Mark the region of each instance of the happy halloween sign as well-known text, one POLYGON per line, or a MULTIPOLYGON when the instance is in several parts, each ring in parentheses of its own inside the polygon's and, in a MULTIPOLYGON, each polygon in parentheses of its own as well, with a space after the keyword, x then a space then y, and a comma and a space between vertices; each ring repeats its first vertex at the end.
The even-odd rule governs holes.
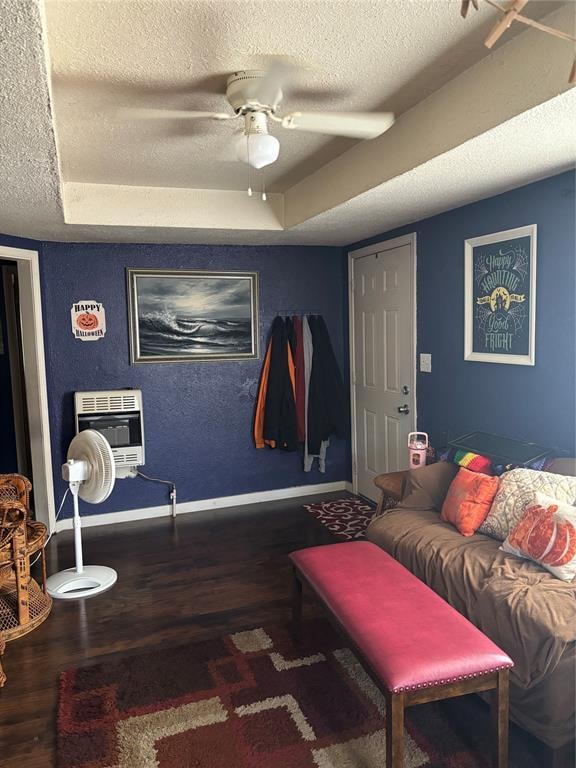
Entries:
POLYGON ((474 246, 472 255, 473 277, 473 352, 512 355, 528 355, 530 342, 530 312, 531 290, 530 257, 530 236, 474 246))
POLYGON ((75 337, 84 341, 91 340, 97 340, 105 335, 106 331, 105 312, 104 308, 102 304, 93 300, 83 300, 74 303, 71 308, 71 313, 72 331, 75 337))

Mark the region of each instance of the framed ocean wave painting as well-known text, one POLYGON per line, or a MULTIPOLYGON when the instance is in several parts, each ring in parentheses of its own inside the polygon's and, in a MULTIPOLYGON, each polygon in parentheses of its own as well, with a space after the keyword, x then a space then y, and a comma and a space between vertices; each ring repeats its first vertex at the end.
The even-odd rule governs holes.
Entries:
POLYGON ((146 363, 245 360, 258 358, 258 274, 254 272, 218 272, 183 270, 127 269, 127 287, 128 295, 131 363, 146 363))

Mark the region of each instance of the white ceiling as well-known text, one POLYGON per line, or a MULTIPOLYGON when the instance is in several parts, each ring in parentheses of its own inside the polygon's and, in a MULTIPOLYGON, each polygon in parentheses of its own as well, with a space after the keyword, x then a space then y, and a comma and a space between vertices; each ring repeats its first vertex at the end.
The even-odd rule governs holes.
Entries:
MULTIPOLYGON (((9 44, 0 48, 2 131, 0 161, 5 183, 0 191, 0 231, 45 239, 172 242, 308 242, 345 244, 426 215, 515 186, 569 167, 574 157, 575 88, 569 91, 570 45, 516 25, 492 54, 481 43, 496 14, 486 3, 462 21, 456 0, 190 0, 4 0, 0 8, 0 31, 9 44), (246 166, 231 160, 232 123, 137 120, 122 110, 130 106, 223 111, 226 74, 237 69, 259 67, 272 55, 288 55, 304 69, 284 103, 286 110, 391 110, 402 116, 388 134, 370 143, 277 131, 281 144, 281 159, 267 170, 267 183, 272 192, 269 205, 245 198, 246 166)), ((526 12, 570 31, 574 26, 575 5, 532 1, 526 12)))

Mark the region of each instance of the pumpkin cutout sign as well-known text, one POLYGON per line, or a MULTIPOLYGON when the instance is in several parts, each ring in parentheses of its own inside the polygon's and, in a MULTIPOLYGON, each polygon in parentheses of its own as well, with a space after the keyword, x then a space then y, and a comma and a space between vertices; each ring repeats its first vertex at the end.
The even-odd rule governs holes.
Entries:
POLYGON ((77 316, 76 322, 79 327, 84 330, 93 330, 98 327, 99 324, 97 316, 92 313, 86 313, 81 314, 77 316))
POLYGON ((71 310, 72 332, 76 338, 85 341, 91 341, 101 339, 105 334, 106 330, 105 315, 105 311, 102 304, 93 300, 84 300, 73 303, 71 310))

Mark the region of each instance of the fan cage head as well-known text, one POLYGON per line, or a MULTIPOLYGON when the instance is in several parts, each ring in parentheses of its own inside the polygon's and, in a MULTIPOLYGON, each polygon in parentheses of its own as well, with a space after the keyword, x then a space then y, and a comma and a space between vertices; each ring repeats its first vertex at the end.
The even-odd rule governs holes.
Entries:
POLYGON ((95 430, 88 429, 81 432, 74 437, 69 446, 67 456, 68 460, 80 461, 84 462, 87 468, 87 478, 80 484, 78 492, 79 497, 89 503, 99 503, 108 498, 114 486, 115 480, 115 462, 111 447, 105 437, 95 430))

